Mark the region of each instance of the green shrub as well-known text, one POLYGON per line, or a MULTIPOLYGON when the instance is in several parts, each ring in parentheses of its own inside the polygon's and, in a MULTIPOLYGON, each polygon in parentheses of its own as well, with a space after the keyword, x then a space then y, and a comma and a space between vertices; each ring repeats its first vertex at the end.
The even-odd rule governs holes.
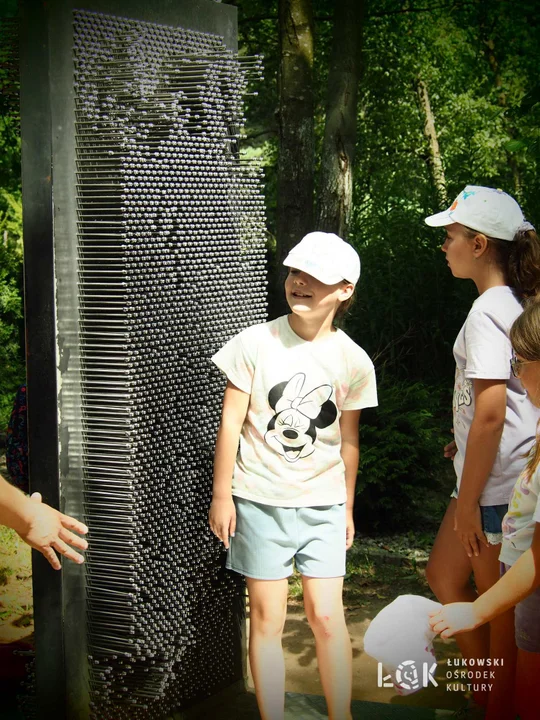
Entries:
POLYGON ((25 376, 23 343, 24 333, 23 327, 22 272, 22 231, 20 194, 10 193, 0 190, 0 360, 0 433, 5 430, 9 417, 15 392, 25 376), (4 201, 6 209, 1 208, 4 201))
POLYGON ((451 463, 443 457, 443 445, 450 441, 451 405, 448 388, 427 385, 419 382, 393 381, 387 376, 379 387, 379 407, 363 410, 360 435, 361 449, 361 461, 358 481, 355 513, 358 530, 384 531, 409 529, 429 521, 434 527, 440 521, 439 515, 445 503, 451 463))

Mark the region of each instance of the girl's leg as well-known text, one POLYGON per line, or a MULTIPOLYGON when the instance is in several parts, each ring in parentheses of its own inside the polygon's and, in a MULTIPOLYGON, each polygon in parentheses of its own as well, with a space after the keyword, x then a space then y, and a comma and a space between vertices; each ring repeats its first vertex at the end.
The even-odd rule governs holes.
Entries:
POLYGON ((315 578, 303 576, 304 605, 308 621, 315 637, 317 656, 320 676, 327 705, 329 720, 351 720, 352 716, 350 711, 352 684, 352 648, 345 621, 342 599, 343 577, 329 578, 315 578))
MULTIPOLYGON (((489 657, 503 663, 488 669, 495 673, 494 679, 487 680, 492 686, 488 699, 485 720, 506 720, 514 718, 514 687, 516 667, 517 648, 515 644, 514 627, 514 608, 493 619, 489 624, 490 632, 489 657)), ((500 576, 500 563, 498 558, 500 553, 500 544, 487 547, 481 545, 479 557, 472 558, 473 571, 478 592, 482 594, 495 584, 500 576)))
POLYGON ((521 720, 537 720, 539 714, 540 702, 540 653, 530 652, 518 649, 517 654, 517 661, 515 687, 515 700, 516 710, 521 720))
POLYGON ((288 584, 287 579, 273 581, 246 578, 249 596, 250 620, 249 658, 261 720, 283 720, 284 714, 285 668, 281 640, 286 615, 288 584))
MULTIPOLYGON (((471 560, 465 551, 454 530, 454 517, 457 503, 456 499, 452 498, 443 519, 434 543, 426 569, 426 577, 431 588, 441 603, 446 604, 456 602, 474 602, 478 595, 471 584, 470 579, 472 568, 471 560)), ((484 625, 471 632, 459 634, 455 638, 462 655, 466 659, 487 658, 489 654, 489 625, 484 625)), ((474 700, 479 704, 484 706, 487 702, 487 691, 474 692, 474 700)))

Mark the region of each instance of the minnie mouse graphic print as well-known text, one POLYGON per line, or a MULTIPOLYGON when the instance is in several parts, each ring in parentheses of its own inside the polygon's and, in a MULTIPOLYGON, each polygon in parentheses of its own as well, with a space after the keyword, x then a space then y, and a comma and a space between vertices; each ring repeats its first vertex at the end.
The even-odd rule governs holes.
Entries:
POLYGON ((340 452, 341 442, 339 420, 342 411, 377 406, 376 382, 373 364, 365 352, 340 329, 319 341, 309 342, 299 337, 290 327, 287 315, 275 320, 247 328, 229 341, 212 359, 234 385, 251 396, 241 435, 232 486, 232 495, 263 504, 285 507, 310 507, 346 503, 344 467, 340 452))
POLYGON ((337 409, 334 403, 329 399, 334 391, 331 385, 323 385, 314 389, 302 396, 302 391, 306 375, 298 372, 290 381, 277 384, 271 389, 268 398, 269 404, 277 413, 271 418, 264 440, 289 462, 295 462, 314 453, 317 427, 324 428, 332 424, 337 416, 337 409))

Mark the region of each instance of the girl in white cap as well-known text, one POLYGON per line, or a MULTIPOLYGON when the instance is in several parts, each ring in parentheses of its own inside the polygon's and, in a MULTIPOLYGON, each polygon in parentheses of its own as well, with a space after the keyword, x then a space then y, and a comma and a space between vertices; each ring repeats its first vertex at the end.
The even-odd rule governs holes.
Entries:
POLYGON ((349 720, 352 682, 352 653, 341 601, 346 552, 354 538, 353 507, 359 456, 359 421, 361 408, 377 405, 374 365, 363 350, 333 324, 336 317, 348 307, 361 271, 357 251, 334 234, 316 232, 308 234, 290 253, 284 263, 290 269, 284 288, 291 313, 272 321, 250 327, 231 339, 212 359, 227 377, 221 422, 216 443, 213 494, 209 515, 211 529, 227 548, 227 567, 246 576, 249 596, 250 620, 249 658, 262 720, 282 720, 284 716, 284 662, 281 641, 287 606, 288 576, 292 574, 293 560, 302 576, 306 615, 314 633, 320 674, 329 714, 333 720, 349 720))
MULTIPOLYGON (((514 688, 508 695, 514 699, 515 705, 508 718, 518 714, 521 720, 537 720, 540 706, 540 577, 540 440, 537 429, 536 443, 527 460, 527 464, 514 487, 507 514, 503 521, 504 536, 500 557, 506 571, 499 581, 472 603, 455 603, 431 613, 431 627, 445 638, 477 628, 515 606, 515 639, 518 649, 514 688)), ((515 354, 512 360, 512 372, 521 382, 535 406, 540 407, 540 303, 534 302, 529 305, 512 326, 510 337, 515 354)))
MULTIPOLYGON (((426 572, 431 587, 441 602, 472 601, 491 587, 499 577, 499 556, 502 533, 501 524, 515 480, 523 469, 533 441, 538 411, 527 398, 522 386, 510 371, 511 346, 508 334, 512 324, 522 311, 522 300, 540 291, 540 243, 532 225, 525 221, 521 209, 514 199, 499 189, 467 185, 447 211, 426 218, 427 225, 446 228, 446 237, 442 249, 454 277, 474 280, 479 293, 454 344, 456 367, 453 407, 454 441, 445 447, 445 455, 453 458, 457 479, 456 487, 434 544, 426 572), (474 576, 476 591, 470 583, 471 572, 474 576)), ((476 701, 487 706, 487 719, 513 718, 511 692, 515 646, 509 639, 512 635, 513 616, 511 610, 486 625, 456 638, 466 660, 505 658, 502 667, 495 668, 495 680, 488 698, 482 691, 475 694, 476 701)))

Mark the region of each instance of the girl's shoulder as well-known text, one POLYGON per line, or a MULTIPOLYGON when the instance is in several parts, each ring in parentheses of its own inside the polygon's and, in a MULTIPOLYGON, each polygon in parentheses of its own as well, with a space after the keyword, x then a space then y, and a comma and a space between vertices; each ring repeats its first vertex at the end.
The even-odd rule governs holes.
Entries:
POLYGON ((504 328, 508 329, 523 310, 521 303, 513 289, 507 286, 497 286, 487 290, 475 300, 469 312, 467 320, 474 316, 482 316, 499 324, 504 328))
POLYGON ((283 327, 283 317, 277 318, 277 319, 251 325, 241 330, 235 337, 252 340, 258 338, 270 337, 279 335, 283 327))
POLYGON ((335 344, 340 346, 344 353, 348 357, 357 365, 369 368, 373 368, 373 363, 367 352, 346 333, 343 330, 339 329, 333 335, 335 344))

